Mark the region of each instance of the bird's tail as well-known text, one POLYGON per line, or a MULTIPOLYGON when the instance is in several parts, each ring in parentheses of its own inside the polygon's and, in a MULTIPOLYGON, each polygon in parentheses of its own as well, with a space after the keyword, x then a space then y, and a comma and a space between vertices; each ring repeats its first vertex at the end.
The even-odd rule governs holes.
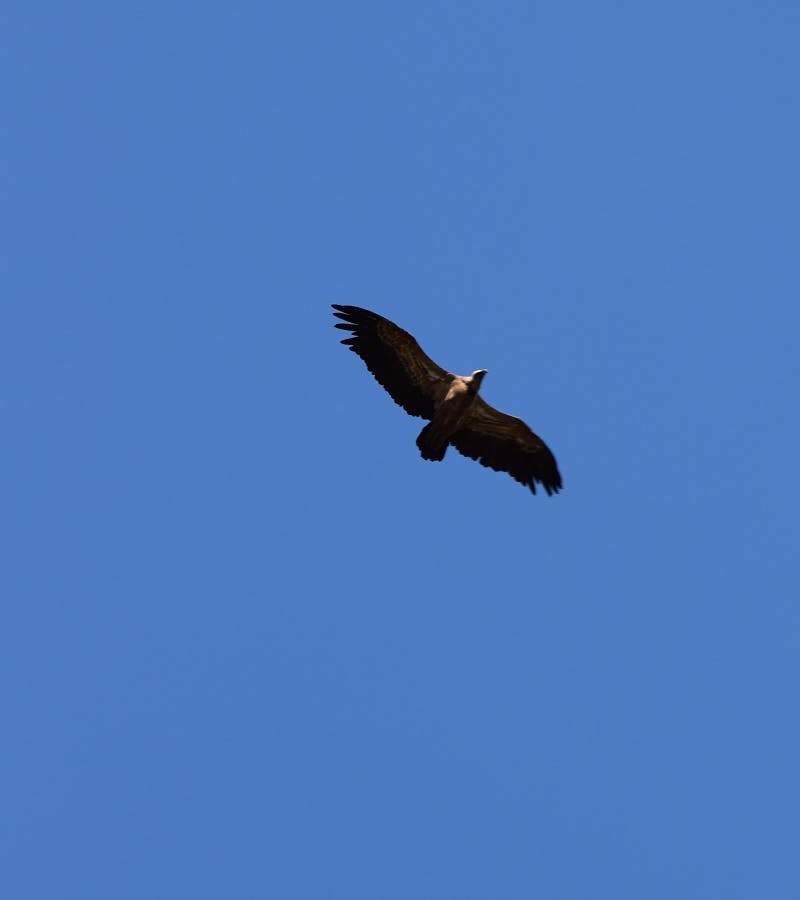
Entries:
POLYGON ((422 458, 431 461, 440 461, 444 458, 448 444, 448 440, 444 439, 433 430, 433 422, 429 422, 422 430, 418 436, 416 443, 420 451, 422 458))

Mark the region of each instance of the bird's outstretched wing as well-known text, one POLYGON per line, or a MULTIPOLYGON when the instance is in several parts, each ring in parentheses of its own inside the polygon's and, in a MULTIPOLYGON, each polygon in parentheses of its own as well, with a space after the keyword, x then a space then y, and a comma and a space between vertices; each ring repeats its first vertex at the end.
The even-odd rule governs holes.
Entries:
POLYGON ((498 471, 505 471, 536 494, 536 482, 540 483, 548 495, 558 492, 562 486, 562 480, 553 454, 542 440, 520 419, 498 411, 478 397, 472 407, 468 418, 460 430, 450 438, 450 443, 463 455, 476 460, 482 465, 498 471))
POLYGON ((395 401, 411 415, 429 419, 433 416, 435 398, 442 384, 450 381, 453 377, 430 359, 422 350, 413 336, 389 320, 375 313, 356 306, 332 304, 336 317, 345 320, 334 327, 352 331, 352 336, 341 341, 364 360, 368 369, 395 401))

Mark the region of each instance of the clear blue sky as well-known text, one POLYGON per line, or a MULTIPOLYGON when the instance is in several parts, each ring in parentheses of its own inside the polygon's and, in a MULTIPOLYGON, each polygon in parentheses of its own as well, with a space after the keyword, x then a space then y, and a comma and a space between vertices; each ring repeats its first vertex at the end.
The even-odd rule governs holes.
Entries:
POLYGON ((798 598, 799 44, 798 3, 407 2, 5 4, 2 16, 2 446, 0 678, 0 888, 13 900, 296 898, 494 900, 794 900, 800 895, 798 598), (329 303, 366 305, 413 331, 433 358, 457 373, 487 367, 486 400, 527 420, 554 448, 566 483, 564 493, 547 499, 452 453, 440 465, 421 461, 413 442, 421 424, 398 409, 337 340, 329 303))

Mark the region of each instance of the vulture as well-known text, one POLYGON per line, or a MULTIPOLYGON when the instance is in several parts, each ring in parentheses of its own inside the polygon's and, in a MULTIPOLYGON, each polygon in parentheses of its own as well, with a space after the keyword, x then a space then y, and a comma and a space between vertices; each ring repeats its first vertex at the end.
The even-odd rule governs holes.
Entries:
POLYGON ((561 490, 562 481, 555 458, 547 446, 521 419, 501 412, 486 403, 478 393, 488 370, 478 369, 468 376, 460 376, 444 370, 425 354, 413 336, 391 321, 373 312, 356 306, 332 304, 336 317, 342 320, 334 326, 352 333, 341 342, 362 359, 376 380, 409 415, 429 420, 415 441, 424 460, 441 461, 450 445, 462 454, 489 468, 506 473, 535 493, 538 482, 549 496, 561 490))

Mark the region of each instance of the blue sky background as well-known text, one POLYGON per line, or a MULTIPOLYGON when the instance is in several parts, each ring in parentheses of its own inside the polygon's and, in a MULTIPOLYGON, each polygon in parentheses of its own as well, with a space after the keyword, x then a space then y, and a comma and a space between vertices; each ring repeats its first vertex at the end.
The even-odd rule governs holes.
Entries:
POLYGON ((793 899, 799 895, 798 442, 798 47, 800 8, 796 3, 381 2, 4 4, 2 75, 2 463, 0 880, 4 897, 27 898, 484 898, 793 899), (439 465, 422 462, 413 443, 420 426, 390 401, 332 329, 330 302, 369 306, 412 331, 435 360, 458 373, 487 367, 486 400, 526 419, 554 448, 566 491, 547 499, 452 453, 439 465))

